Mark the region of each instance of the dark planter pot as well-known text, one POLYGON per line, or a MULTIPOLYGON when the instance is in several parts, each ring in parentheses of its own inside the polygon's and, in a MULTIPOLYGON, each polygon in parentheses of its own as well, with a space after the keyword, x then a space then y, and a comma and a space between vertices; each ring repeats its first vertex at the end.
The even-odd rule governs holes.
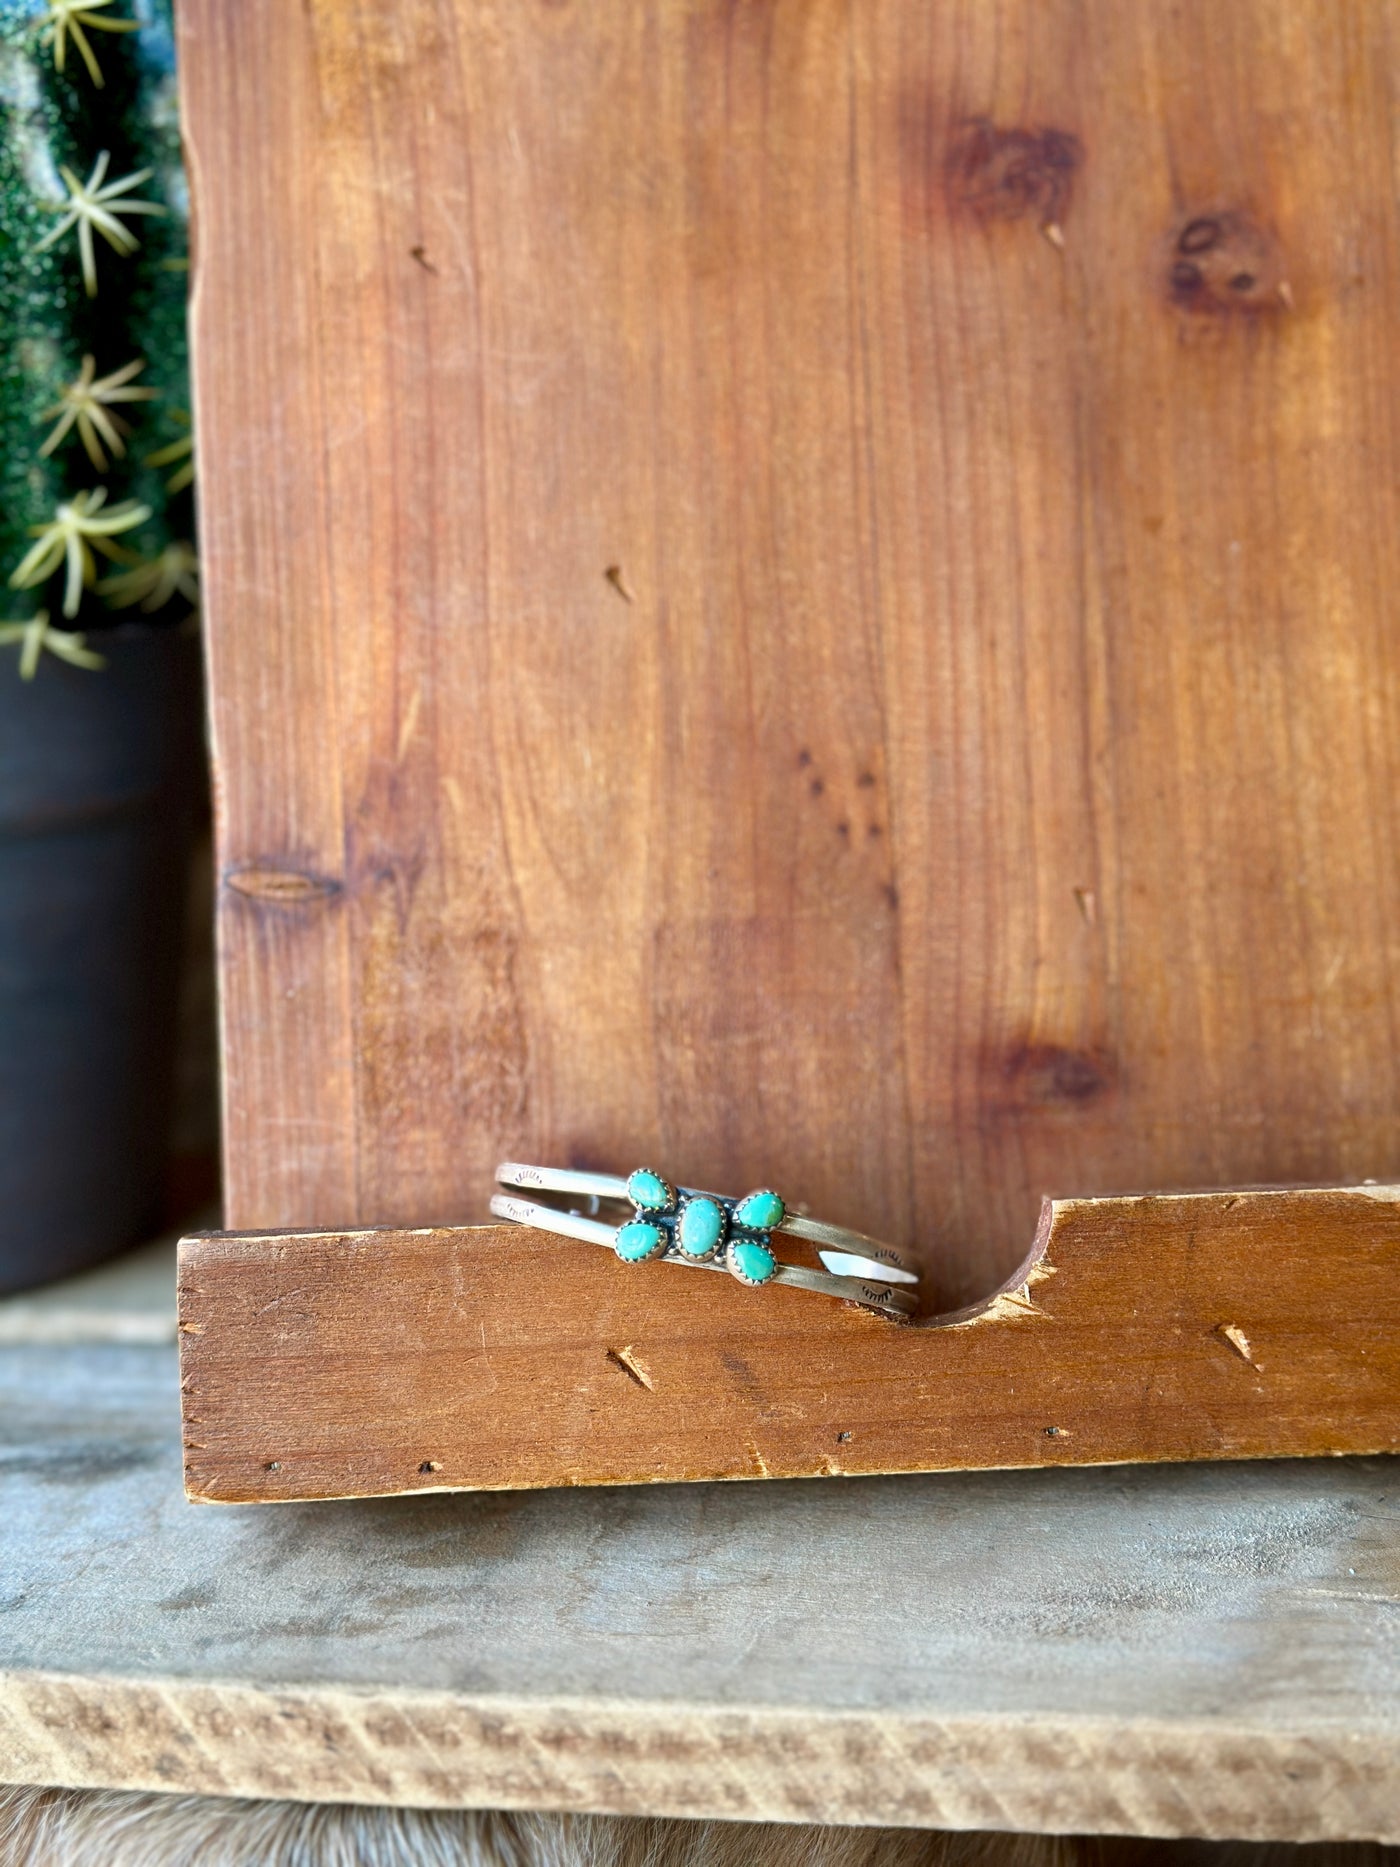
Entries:
POLYGON ((175 631, 135 626, 95 640, 109 662, 103 672, 81 671, 46 655, 33 682, 20 681, 13 652, 0 659, 0 1291, 19 1289, 69 1273, 139 1240, 160 1224, 169 1137, 185 899, 191 841, 205 802, 198 642, 175 631))

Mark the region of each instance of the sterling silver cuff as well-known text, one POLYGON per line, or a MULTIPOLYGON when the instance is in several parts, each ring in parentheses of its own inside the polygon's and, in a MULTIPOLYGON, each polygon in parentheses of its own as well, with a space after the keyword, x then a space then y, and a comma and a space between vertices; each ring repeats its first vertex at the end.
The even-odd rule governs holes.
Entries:
POLYGON ((505 1162, 495 1175, 501 1185, 583 1201, 568 1208, 500 1193, 490 1200, 494 1216, 612 1249, 624 1263, 663 1262, 725 1272, 751 1288, 774 1282, 831 1296, 901 1319, 917 1312, 918 1271, 906 1253, 865 1235, 792 1213, 778 1194, 765 1188, 738 1199, 673 1185, 651 1169, 639 1169, 626 1177, 505 1162), (773 1247, 774 1234, 803 1239, 817 1246, 822 1272, 779 1260, 773 1247), (613 1222, 599 1215, 605 1207, 633 1209, 613 1222))

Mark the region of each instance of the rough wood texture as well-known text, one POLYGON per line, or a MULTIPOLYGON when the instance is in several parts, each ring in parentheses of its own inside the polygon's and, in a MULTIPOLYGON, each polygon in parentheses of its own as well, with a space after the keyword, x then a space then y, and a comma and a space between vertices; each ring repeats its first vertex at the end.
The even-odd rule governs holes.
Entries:
POLYGON ((247 1502, 472 1487, 495 1488, 1400 1450, 1400 1187, 1062 1202, 1048 1206, 1035 1248, 1010 1288, 981 1308, 931 1326, 901 1326, 796 1290, 747 1291, 726 1278, 664 1265, 623 1267, 605 1250, 511 1227, 266 1236, 211 1234, 182 1241, 179 1297, 188 1492, 196 1501, 247 1502))
MULTIPOLYGON (((1391 164, 1400 10, 1394 0, 660 0, 181 1, 182 68, 199 237, 194 323, 220 860, 229 1222, 244 1229, 479 1219, 497 1157, 659 1167, 699 1185, 783 1185, 827 1217, 928 1248, 946 1302, 988 1290, 1022 1255, 1042 1195, 1400 1175, 1400 617, 1399 241, 1391 164)), ((560 1270, 555 1307, 586 1273, 560 1270)))
POLYGON ((0 1482, 5 1524, 0 1624, 0 1779, 332 1800, 551 1807, 778 1819, 1170 1834, 1399 1839, 1400 1674, 1395 1640, 1400 1469, 1392 1459, 962 1474, 895 1480, 422 1497, 262 1511, 189 1509, 180 1498, 171 1350, 84 1345, 69 1349, 12 1348, 0 1357, 0 1482))

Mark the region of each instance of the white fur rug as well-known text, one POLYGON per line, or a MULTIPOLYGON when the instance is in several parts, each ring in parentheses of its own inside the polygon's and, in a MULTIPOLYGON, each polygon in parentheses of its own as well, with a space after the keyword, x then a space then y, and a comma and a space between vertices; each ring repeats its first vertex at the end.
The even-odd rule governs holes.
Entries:
POLYGON ((1400 1851, 1360 1844, 1295 1848, 1279 1845, 1220 1844, 667 1821, 226 1801, 137 1793, 0 1787, 0 1867, 1400 1867, 1400 1851))
POLYGON ((0 1867, 1092 1867, 1092 1843, 1029 1836, 953 1834, 466 1812, 224 1801, 133 1793, 0 1788, 0 1867))

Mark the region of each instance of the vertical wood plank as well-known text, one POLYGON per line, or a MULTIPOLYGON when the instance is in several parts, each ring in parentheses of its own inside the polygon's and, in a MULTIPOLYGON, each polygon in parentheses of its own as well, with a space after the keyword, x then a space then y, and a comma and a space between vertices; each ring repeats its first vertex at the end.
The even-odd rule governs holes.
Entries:
POLYGON ((731 1187, 775 1181, 825 1215, 925 1245, 946 1302, 988 1285, 1024 1254, 1040 1194, 1397 1174, 1396 963, 1397 238, 1388 172, 1398 29, 1395 0, 1239 1, 1024 0, 526 5, 183 0, 184 85, 201 235, 195 325, 221 855, 230 1222, 243 1226, 478 1218, 499 1154, 626 1166, 650 1157, 680 1177, 731 1187), (331 883, 292 899, 295 882, 239 887, 242 869, 331 883))

